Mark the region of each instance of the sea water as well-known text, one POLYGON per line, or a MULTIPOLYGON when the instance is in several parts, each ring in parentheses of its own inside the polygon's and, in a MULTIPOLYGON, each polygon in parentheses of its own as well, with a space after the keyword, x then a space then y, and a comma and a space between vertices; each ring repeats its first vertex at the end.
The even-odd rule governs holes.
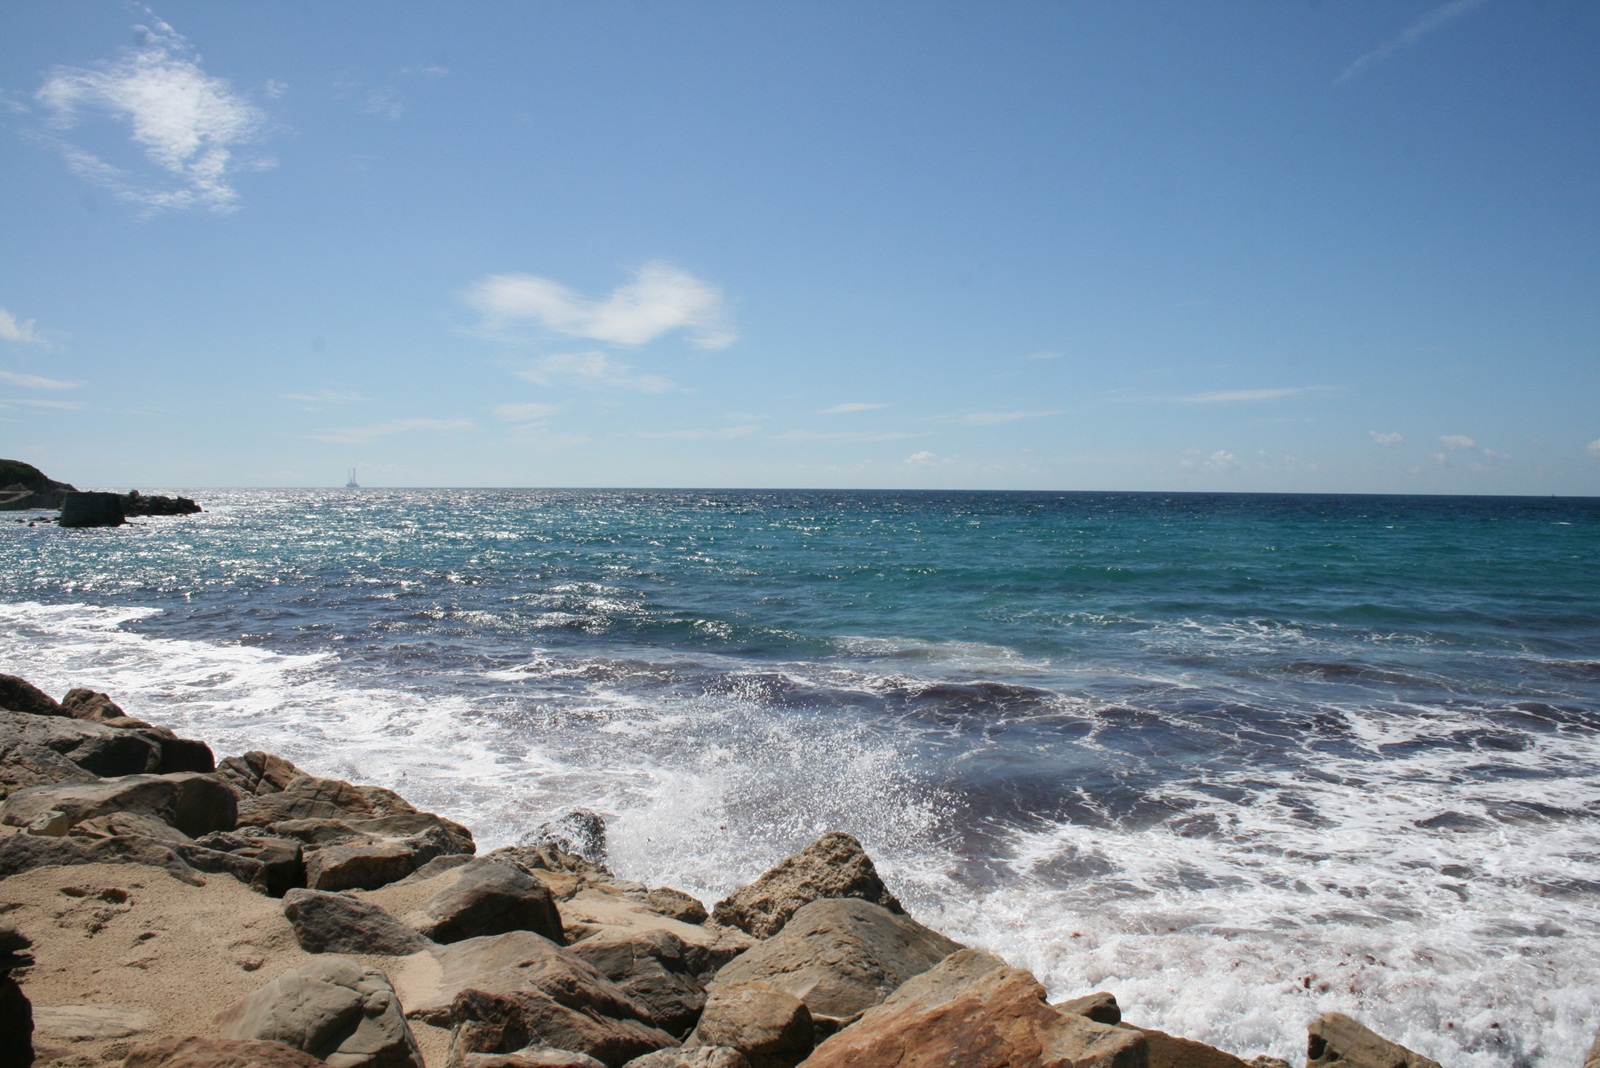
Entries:
POLYGON ((1055 999, 1110 989, 1129 1019, 1240 1052, 1302 1059, 1307 1021, 1337 1009, 1450 1066, 1577 1066, 1600 1018, 1600 500, 1341 496, 753 491, 198 491, 205 513, 94 531, 0 521, 0 667, 59 693, 80 685, 110 692, 130 713, 208 740, 220 755, 265 748, 315 773, 384 785, 472 827, 482 848, 500 846, 575 805, 605 814, 617 873, 715 900, 828 829, 853 832, 918 919, 1035 972, 1055 999))

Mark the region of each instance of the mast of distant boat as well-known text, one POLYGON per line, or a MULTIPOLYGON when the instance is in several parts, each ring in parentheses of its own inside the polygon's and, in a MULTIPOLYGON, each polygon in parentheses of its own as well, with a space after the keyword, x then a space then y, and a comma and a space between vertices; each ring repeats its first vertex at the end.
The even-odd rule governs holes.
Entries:
POLYGON ((360 488, 356 478, 356 468, 351 466, 348 479, 345 488, 352 489, 360 488))

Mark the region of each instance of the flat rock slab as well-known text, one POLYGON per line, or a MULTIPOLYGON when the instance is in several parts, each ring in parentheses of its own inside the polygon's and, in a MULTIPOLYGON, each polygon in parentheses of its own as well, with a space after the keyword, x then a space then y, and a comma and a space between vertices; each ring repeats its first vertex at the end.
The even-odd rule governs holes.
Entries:
POLYGON ((691 957, 691 969, 697 974, 716 970, 756 944, 756 940, 742 930, 713 923, 701 924, 687 923, 656 911, 646 901, 596 888, 586 888, 561 901, 560 908, 567 942, 572 945, 601 934, 663 930, 682 941, 691 957), (704 954, 703 961, 694 955, 704 954))
POLYGON ((849 834, 835 831, 823 835, 800 852, 789 857, 751 883, 716 904, 711 917, 718 922, 739 928, 758 938, 768 938, 778 933, 793 914, 810 902, 826 898, 861 898, 900 914, 904 909, 883 883, 859 841, 849 834))
POLYGON ((550 1048, 531 1047, 516 1052, 499 1054, 477 1053, 466 1054, 461 1068, 605 1068, 604 1063, 583 1053, 550 1048))
POLYGON ((169 1036, 142 1043, 131 1050, 121 1068, 326 1068, 325 1062, 308 1054, 278 1042, 225 1039, 201 1036, 169 1036))
POLYGON ((1044 987, 1028 972, 1008 967, 999 957, 964 949, 907 983, 854 1024, 823 1042, 806 1063, 808 1068, 1001 1068, 1020 1064, 1035 1068, 1146 1068, 1150 1052, 1147 1040, 1137 1031, 1096 1023, 1080 1015, 1062 1012, 1046 1004, 1044 987))
POLYGON ((66 824, 54 833, 65 833, 73 825, 96 817, 125 812, 155 817, 190 837, 234 829, 237 805, 233 792, 216 776, 193 771, 168 774, 137 774, 80 783, 64 783, 29 788, 13 794, 6 800, 0 822, 25 828, 50 822, 54 826, 52 813, 60 813, 66 824))
POLYGON ((155 1019, 149 1012, 124 1006, 95 1004, 72 1005, 34 1005, 33 1015, 36 1034, 74 1042, 124 1038, 144 1033, 154 1025, 155 1019))
POLYGON ((966 947, 905 916, 858 898, 818 900, 798 909, 779 933, 748 950, 716 973, 714 987, 723 988, 747 982, 763 982, 785 990, 804 1001, 813 1017, 843 1023, 877 1004, 909 979, 930 969, 951 954, 966 947))
POLYGON ((737 1050, 730 1047, 702 1046, 702 1047, 662 1050, 628 1062, 625 1068, 751 1068, 748 1060, 737 1050))

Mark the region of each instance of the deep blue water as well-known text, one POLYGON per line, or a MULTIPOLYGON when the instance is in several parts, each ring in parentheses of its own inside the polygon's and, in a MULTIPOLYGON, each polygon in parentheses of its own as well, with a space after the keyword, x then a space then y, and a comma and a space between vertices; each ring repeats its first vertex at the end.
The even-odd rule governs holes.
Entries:
POLYGON ((1113 988, 1131 1018, 1253 1053, 1298 1058, 1306 1019, 1341 1008, 1449 1064, 1577 1064, 1592 1027, 1600 909, 1600 500, 1334 496, 754 491, 197 491, 206 513, 99 532, 0 523, 0 666, 58 690, 85 684, 110 691, 134 714, 179 725, 225 752, 267 747, 319 772, 386 783, 473 826, 484 845, 500 844, 572 803, 598 808, 610 818, 616 868, 714 898, 831 826, 857 833, 920 916, 1035 970, 1058 995, 1113 988))

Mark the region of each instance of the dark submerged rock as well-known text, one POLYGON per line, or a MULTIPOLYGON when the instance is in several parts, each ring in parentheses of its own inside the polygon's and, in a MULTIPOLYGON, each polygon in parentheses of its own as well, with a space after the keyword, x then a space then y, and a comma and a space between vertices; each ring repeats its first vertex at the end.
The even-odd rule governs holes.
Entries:
POLYGON ((123 499, 119 494, 106 492, 71 491, 66 493, 62 501, 59 525, 66 528, 86 528, 120 526, 126 522, 123 499))

